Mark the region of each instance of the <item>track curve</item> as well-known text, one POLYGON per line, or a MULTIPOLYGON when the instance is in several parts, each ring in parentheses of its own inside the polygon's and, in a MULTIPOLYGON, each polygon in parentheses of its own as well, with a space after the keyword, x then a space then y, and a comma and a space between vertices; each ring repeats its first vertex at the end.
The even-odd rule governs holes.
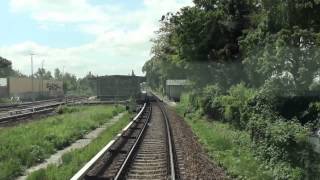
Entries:
POLYGON ((101 155, 93 160, 78 172, 71 180, 82 179, 129 179, 133 180, 138 179, 174 179, 177 177, 174 146, 171 135, 171 132, 165 108, 158 99, 153 98, 152 102, 146 104, 144 109, 139 114, 141 115, 136 117, 118 137, 104 152, 100 152, 101 155))

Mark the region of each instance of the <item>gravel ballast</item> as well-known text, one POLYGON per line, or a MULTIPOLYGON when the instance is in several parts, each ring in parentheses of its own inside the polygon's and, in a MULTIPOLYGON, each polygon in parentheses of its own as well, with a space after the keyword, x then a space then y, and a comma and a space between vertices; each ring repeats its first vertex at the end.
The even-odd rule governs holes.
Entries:
POLYGON ((229 179, 223 169, 216 164, 210 160, 210 158, 203 148, 187 123, 183 119, 183 118, 178 115, 172 107, 166 106, 172 131, 172 133, 175 145, 181 179, 201 179, 210 180, 210 179, 214 180, 229 179))

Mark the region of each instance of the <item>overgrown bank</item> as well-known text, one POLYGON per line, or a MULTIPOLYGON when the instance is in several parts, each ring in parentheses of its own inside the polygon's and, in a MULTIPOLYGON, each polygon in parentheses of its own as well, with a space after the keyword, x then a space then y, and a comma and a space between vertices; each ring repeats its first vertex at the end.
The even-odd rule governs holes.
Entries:
POLYGON ((234 128, 227 124, 216 121, 208 121, 205 117, 187 116, 185 119, 194 132, 205 149, 214 162, 225 168, 228 174, 239 179, 272 179, 272 173, 264 163, 260 159, 255 158, 254 154, 251 149, 251 144, 250 137, 248 133, 244 131, 235 130, 234 128))
POLYGON ((126 125, 127 125, 130 120, 130 115, 127 113, 118 121, 113 125, 103 132, 100 136, 87 146, 85 148, 76 150, 66 154, 62 158, 62 165, 51 165, 46 169, 42 169, 31 174, 28 178, 28 180, 41 180, 45 179, 56 180, 65 180, 69 179, 87 162, 100 150, 126 125))
POLYGON ((320 32, 320 1, 310 0, 224 0, 193 0, 194 4, 188 7, 184 7, 175 13, 168 13, 161 17, 161 25, 153 41, 152 56, 150 60, 146 62, 143 68, 149 85, 152 89, 165 93, 170 88, 166 88, 166 80, 188 79, 191 83, 189 93, 182 97, 183 115, 196 114, 208 117, 227 124, 234 129, 242 131, 249 134, 251 149, 254 149, 254 156, 262 160, 274 179, 319 179, 319 154, 315 152, 312 144, 309 139, 316 129, 320 128, 320 32))
POLYGON ((0 179, 13 179, 21 174, 25 168, 30 167, 41 162, 55 152, 67 146, 84 135, 89 131, 108 121, 115 115, 124 110, 124 107, 120 106, 94 106, 92 107, 88 107, 66 108, 62 109, 63 114, 58 116, 50 117, 38 121, 20 125, 16 127, 1 129, 0 134, 0 179))
POLYGON ((189 123, 212 154, 216 154, 214 157, 226 167, 228 171, 234 175, 251 179, 283 179, 317 179, 314 177, 320 177, 320 156, 314 149, 313 144, 310 143, 309 138, 312 134, 312 128, 317 127, 317 121, 312 117, 320 115, 319 103, 310 103, 307 109, 300 112, 294 112, 302 116, 295 116, 291 119, 286 119, 282 114, 283 107, 281 105, 286 103, 271 101, 272 95, 268 94, 267 99, 264 95, 263 90, 259 92, 253 89, 246 88, 242 83, 238 85, 231 87, 229 91, 225 93, 216 86, 209 86, 200 91, 193 92, 183 95, 179 107, 179 112, 183 115, 187 117, 189 123), (217 121, 216 122, 209 120, 199 120, 204 116, 217 121), (256 173, 246 173, 253 168, 257 170, 256 173), (304 124, 301 123, 301 119, 305 120, 304 124))

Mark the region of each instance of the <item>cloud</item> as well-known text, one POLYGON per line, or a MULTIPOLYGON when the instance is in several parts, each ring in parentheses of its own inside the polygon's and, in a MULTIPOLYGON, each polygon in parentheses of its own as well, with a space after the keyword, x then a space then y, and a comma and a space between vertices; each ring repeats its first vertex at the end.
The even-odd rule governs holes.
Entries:
POLYGON ((98 6, 94 6, 89 4, 87 0, 54 0, 56 1, 48 0, 10 0, 10 7, 12 12, 21 13, 26 13, 31 15, 34 19, 38 21, 42 21, 62 23, 71 23, 91 21, 95 21, 101 19, 105 19, 104 13, 102 11, 98 6))
POLYGON ((30 72, 30 59, 27 54, 32 51, 38 54, 35 58, 35 64, 37 68, 41 63, 42 59, 45 59, 45 67, 51 70, 58 67, 66 66, 66 71, 73 73, 79 76, 83 76, 90 71, 100 75, 111 74, 126 74, 130 73, 132 68, 138 74, 142 74, 141 70, 143 65, 150 57, 149 53, 151 46, 150 39, 154 36, 154 31, 158 29, 160 19, 162 15, 170 11, 176 11, 180 8, 187 5, 192 5, 192 0, 144 0, 142 8, 130 10, 118 4, 110 4, 106 3, 97 5, 91 4, 89 0, 10 0, 10 8, 13 13, 25 13, 34 19, 39 25, 39 29, 47 30, 54 25, 63 30, 64 24, 71 25, 77 30, 94 36, 95 40, 85 44, 80 44, 74 47, 64 48, 52 48, 49 44, 43 45, 31 41, 23 42, 7 47, 0 47, 0 55, 13 60, 13 66, 24 73, 30 72))

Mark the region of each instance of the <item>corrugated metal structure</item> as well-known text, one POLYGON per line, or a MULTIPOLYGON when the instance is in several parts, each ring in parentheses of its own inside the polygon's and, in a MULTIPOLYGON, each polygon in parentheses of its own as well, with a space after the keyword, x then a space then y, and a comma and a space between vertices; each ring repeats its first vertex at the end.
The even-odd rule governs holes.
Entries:
POLYGON ((172 99, 176 101, 180 100, 180 97, 181 95, 191 83, 187 80, 167 80, 166 83, 166 87, 165 92, 167 96, 171 99, 172 99))
POLYGON ((95 78, 97 85, 97 97, 101 99, 127 99, 131 97, 135 97, 139 96, 140 92, 140 83, 142 83, 143 82, 145 78, 143 77, 131 75, 132 76, 118 75, 115 75, 111 76, 103 76, 97 77, 95 78))

